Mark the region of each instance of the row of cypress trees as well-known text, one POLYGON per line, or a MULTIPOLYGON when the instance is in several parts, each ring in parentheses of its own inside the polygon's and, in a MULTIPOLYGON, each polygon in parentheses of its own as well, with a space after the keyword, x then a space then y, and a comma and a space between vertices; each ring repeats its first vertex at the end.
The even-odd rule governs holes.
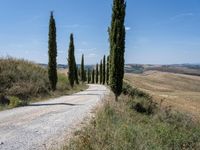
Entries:
MULTIPOLYGON (((53 14, 53 12, 51 12, 50 16, 49 27, 49 31, 48 50, 49 59, 48 64, 48 73, 51 89, 53 91, 55 91, 58 78, 57 75, 57 51, 56 32, 56 25, 55 20, 53 14)), ((76 62, 74 52, 75 54, 74 38, 72 33, 70 36, 70 40, 68 52, 68 60, 67 58, 68 64, 68 79, 71 87, 73 88, 75 83, 78 84, 79 84, 79 80, 78 69, 76 62)), ((84 68, 84 55, 82 55, 81 65, 80 76, 80 80, 83 82, 87 81, 86 80, 86 72, 84 68)))
MULTIPOLYGON (((105 59, 105 55, 100 62, 100 67, 97 63, 96 70, 92 69, 92 77, 91 72, 88 68, 88 73, 87 75, 84 66, 84 55, 82 55, 81 66, 79 73, 76 64, 74 53, 74 45, 73 34, 70 35, 70 41, 68 55, 68 64, 69 68, 68 73, 69 82, 72 87, 74 86, 74 80, 78 84, 79 82, 78 77, 78 73, 82 82, 86 82, 86 75, 88 78, 88 83, 93 82, 103 84, 107 83, 115 95, 115 99, 117 102, 119 96, 122 91, 124 72, 124 64, 125 42, 125 34, 126 36, 124 21, 125 23, 126 8, 126 4, 125 0, 113 0, 112 17, 111 24, 108 30, 109 34, 110 54, 107 58, 107 65, 105 59), (100 74, 100 79, 98 78, 100 74)), ((57 68, 56 70, 57 64, 56 59, 57 55, 56 32, 55 20, 53 16, 53 12, 51 12, 49 27, 49 42, 48 40, 49 48, 49 52, 48 50, 49 58, 48 68, 49 80, 51 85, 51 89, 54 91, 56 89, 57 77, 57 68)))
POLYGON ((99 83, 105 85, 107 83, 108 85, 109 77, 109 55, 107 58, 107 64, 106 61, 106 57, 104 54, 103 61, 101 59, 100 64, 101 65, 97 64, 96 65, 96 69, 94 68, 93 67, 92 72, 88 67, 87 75, 87 79, 88 83, 92 83, 92 84, 96 83, 97 84, 99 83))
MULTIPOLYGON (((101 59, 100 66, 100 82, 101 84, 105 84, 105 80, 115 95, 115 100, 118 101, 118 95, 119 97, 122 91, 123 82, 124 74, 124 67, 125 59, 124 61, 125 45, 125 36, 126 34, 124 22, 125 23, 126 8, 126 4, 125 0, 113 0, 112 17, 111 24, 109 28, 108 27, 109 36, 110 50, 110 54, 107 58, 107 69, 106 74, 105 71, 105 55, 103 59, 103 65, 101 59), (106 77, 105 78, 105 73, 106 75, 106 77)), ((98 74, 98 65, 97 63, 96 70, 96 74, 98 74)), ((98 80, 96 76, 97 83, 98 83, 98 80)))
MULTIPOLYGON (((124 67, 125 59, 124 61, 125 45, 125 36, 126 34, 124 22, 125 23, 126 8, 126 4, 125 0, 113 0, 112 17, 111 24, 109 28, 108 27, 109 36, 110 50, 110 54, 107 58, 107 69, 105 74, 105 57, 104 55, 103 61, 103 63, 101 59, 100 64, 100 84, 105 84, 105 80, 107 84, 108 84, 115 95, 115 100, 118 101, 118 97, 121 94, 122 90, 124 74, 124 67)), ((96 74, 98 75, 98 63, 96 66, 96 74)), ((97 75, 96 78, 96 83, 98 83, 98 77, 97 75)))

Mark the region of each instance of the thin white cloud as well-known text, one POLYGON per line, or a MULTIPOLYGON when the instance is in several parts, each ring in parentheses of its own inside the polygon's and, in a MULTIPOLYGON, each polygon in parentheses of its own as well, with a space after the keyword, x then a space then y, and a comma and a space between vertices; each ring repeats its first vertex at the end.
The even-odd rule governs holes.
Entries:
POLYGON ((173 16, 163 21, 154 23, 155 24, 152 24, 157 26, 158 25, 162 25, 169 24, 174 22, 179 21, 186 18, 192 17, 198 15, 198 14, 191 12, 187 12, 189 13, 181 13, 173 16))
POLYGON ((69 25, 63 25, 59 27, 61 28, 81 28, 86 27, 88 26, 77 24, 73 24, 69 25))
POLYGON ((86 55, 86 57, 93 58, 97 56, 97 55, 93 53, 89 53, 91 54, 86 55))
POLYGON ((90 51, 88 52, 95 51, 98 49, 96 48, 79 48, 75 50, 78 51, 80 53, 84 53, 86 51, 90 51))
POLYGON ((195 14, 191 12, 187 13, 182 13, 174 16, 169 19, 172 20, 177 20, 178 19, 188 17, 196 15, 195 14))
POLYGON ((131 27, 125 27, 126 31, 132 30, 131 29, 131 27))

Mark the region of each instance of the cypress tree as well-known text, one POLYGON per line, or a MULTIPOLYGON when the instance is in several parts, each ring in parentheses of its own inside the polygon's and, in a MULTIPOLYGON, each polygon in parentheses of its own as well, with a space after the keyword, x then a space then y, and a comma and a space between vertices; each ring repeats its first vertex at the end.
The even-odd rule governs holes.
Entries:
POLYGON ((98 68, 98 64, 96 64, 96 84, 98 84, 99 74, 98 68))
POLYGON ((76 66, 75 62, 74 49, 74 45, 73 34, 71 34, 70 37, 70 41, 68 53, 68 79, 71 87, 73 88, 75 79, 75 67, 76 69, 75 65, 76 66))
POLYGON ((84 62, 84 55, 82 54, 81 67, 80 74, 81 72, 81 81, 84 82, 85 82, 85 75, 84 62))
POLYGON ((102 59, 100 62, 100 84, 102 84, 102 77, 103 73, 102 68, 102 59))
POLYGON ((54 92, 56 89, 57 79, 58 81, 57 72, 57 61, 56 59, 57 55, 57 51, 56 34, 56 25, 55 20, 53 14, 53 12, 51 12, 49 24, 49 31, 48 50, 49 59, 48 64, 48 75, 51 87, 51 88, 54 92))
POLYGON ((80 80, 81 77, 81 69, 77 67, 78 71, 78 76, 80 80))
POLYGON ((79 84, 78 73, 78 68, 76 64, 76 60, 75 62, 75 81, 77 85, 79 84))
POLYGON ((89 68, 88 67, 87 75, 88 85, 91 81, 91 73, 89 68))
POLYGON ((95 82, 94 80, 95 76, 95 71, 93 67, 92 74, 92 84, 96 83, 95 82))
POLYGON ((87 70, 84 70, 84 82, 88 81, 87 80, 87 70))
POLYGON ((107 86, 109 83, 109 69, 110 65, 109 60, 109 56, 107 56, 107 63, 106 74, 106 78, 107 86))
POLYGON ((126 5, 125 0, 114 0, 113 3, 111 27, 110 26, 109 31, 110 51, 110 82, 109 80, 111 89, 114 93, 116 102, 118 100, 118 96, 121 94, 122 90, 124 73, 124 62, 125 42, 125 31, 124 20, 125 22, 126 5))
POLYGON ((106 78, 106 63, 105 56, 104 54, 103 60, 102 73, 102 84, 105 84, 106 78))

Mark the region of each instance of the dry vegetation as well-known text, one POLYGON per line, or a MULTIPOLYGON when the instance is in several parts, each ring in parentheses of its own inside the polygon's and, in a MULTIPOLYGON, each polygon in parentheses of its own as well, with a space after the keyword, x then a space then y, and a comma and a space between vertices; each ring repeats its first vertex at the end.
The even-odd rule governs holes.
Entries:
POLYGON ((43 99, 69 94, 85 89, 87 87, 85 84, 77 86, 77 84, 72 90, 68 82, 68 80, 66 74, 65 74, 58 72, 58 78, 57 89, 55 92, 51 92, 48 78, 48 74, 47 69, 35 64, 34 63, 23 60, 19 60, 12 58, 1 58, 0 61, 0 98, 1 102, 6 100, 10 100, 10 102, 9 106, 4 105, 0 105, 0 109, 10 108, 18 106, 25 105, 29 102, 32 101, 39 101, 43 99))
POLYGON ((163 104, 169 106, 169 105, 173 107, 178 110, 188 112, 192 114, 194 118, 199 119, 200 117, 200 77, 196 76, 177 74, 171 73, 167 73, 155 71, 148 71, 142 74, 126 74, 125 76, 125 80, 132 85, 145 91, 152 95, 157 102, 163 101, 163 104))
POLYGON ((97 110, 95 118, 87 125, 81 130, 77 131, 67 146, 62 149, 67 150, 133 150, 135 149, 140 150, 149 149, 156 150, 168 150, 172 149, 176 150, 183 149, 200 149, 200 127, 198 123, 192 121, 190 117, 172 110, 167 107, 162 109, 152 101, 152 98, 147 94, 142 91, 135 89, 128 85, 123 88, 123 95, 119 98, 119 102, 114 102, 114 97, 112 96, 105 100, 103 106, 97 110))

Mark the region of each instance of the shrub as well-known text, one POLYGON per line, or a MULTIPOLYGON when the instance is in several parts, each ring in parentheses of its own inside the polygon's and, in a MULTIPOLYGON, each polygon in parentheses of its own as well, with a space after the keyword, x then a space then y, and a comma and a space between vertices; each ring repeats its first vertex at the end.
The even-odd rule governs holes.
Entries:
POLYGON ((10 100, 7 98, 2 94, 0 94, 0 105, 9 105, 10 104, 10 100))
POLYGON ((28 102, 24 100, 21 100, 17 97, 11 96, 10 98, 9 96, 10 104, 9 106, 12 108, 15 107, 24 106, 28 104, 28 102))
POLYGON ((136 97, 144 97, 148 99, 152 99, 150 95, 144 92, 143 91, 133 87, 127 83, 125 81, 123 84, 122 92, 123 94, 133 98, 136 97))
POLYGON ((27 61, 22 60, 18 60, 11 58, 6 58, 4 59, 0 59, 0 93, 6 95, 15 96, 21 99, 26 100, 32 97, 36 97, 42 94, 47 95, 49 94, 50 84, 49 86, 48 75, 47 70, 37 65, 27 61))

